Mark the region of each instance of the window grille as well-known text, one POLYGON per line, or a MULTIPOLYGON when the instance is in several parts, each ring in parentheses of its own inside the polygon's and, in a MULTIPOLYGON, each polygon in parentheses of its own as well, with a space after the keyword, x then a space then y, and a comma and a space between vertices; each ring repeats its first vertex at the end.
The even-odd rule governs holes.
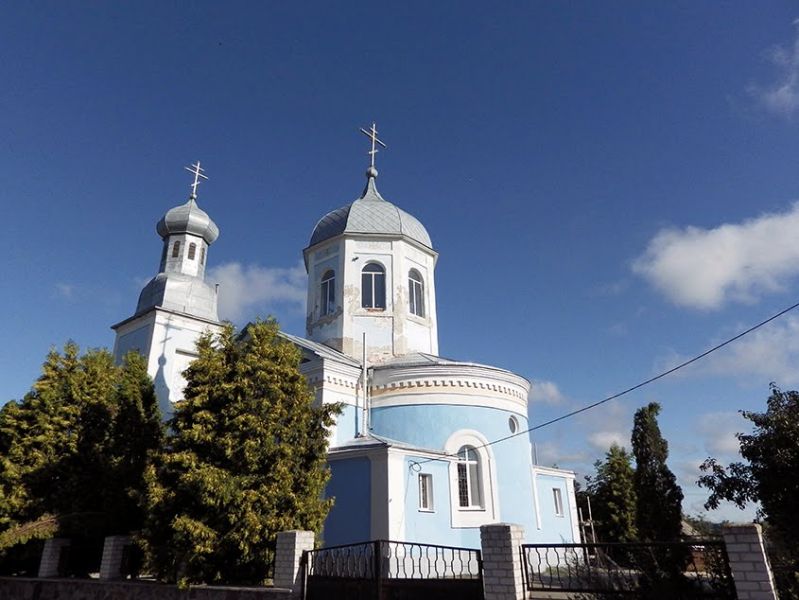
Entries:
POLYGON ((179 256, 180 246, 180 241, 175 241, 173 247, 172 254, 172 258, 176 258, 179 256))
POLYGON ((188 258, 189 260, 193 260, 195 259, 196 249, 196 245, 195 243, 191 243, 189 244, 188 253, 188 258))
POLYGON ((481 476, 481 468, 479 456, 476 450, 470 446, 462 446, 458 452, 458 462, 457 466, 458 478, 458 488, 459 506, 463 508, 484 508, 483 500, 481 476))

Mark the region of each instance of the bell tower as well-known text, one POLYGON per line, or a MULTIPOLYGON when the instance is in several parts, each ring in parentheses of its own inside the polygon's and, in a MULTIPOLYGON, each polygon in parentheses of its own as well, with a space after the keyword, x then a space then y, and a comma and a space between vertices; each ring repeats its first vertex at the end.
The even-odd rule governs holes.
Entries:
POLYGON ((136 350, 147 358, 148 372, 153 378, 160 408, 165 419, 171 415, 173 403, 182 398, 185 382, 182 373, 196 356, 195 344, 199 336, 206 330, 217 331, 221 325, 218 318, 216 289, 205 281, 205 270, 209 246, 219 237, 219 229, 213 221, 197 204, 197 189, 202 180, 208 180, 199 162, 186 169, 193 174, 192 191, 187 202, 171 209, 157 222, 156 230, 163 244, 158 274, 142 288, 135 313, 130 317, 112 326, 116 333, 114 355, 118 363, 128 351, 136 350))

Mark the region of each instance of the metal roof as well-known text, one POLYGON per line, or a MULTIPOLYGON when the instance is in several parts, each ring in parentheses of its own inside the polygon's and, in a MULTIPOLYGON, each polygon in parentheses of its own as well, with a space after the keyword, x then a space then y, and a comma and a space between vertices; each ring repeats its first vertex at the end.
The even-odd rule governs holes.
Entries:
POLYGON ((219 237, 219 230, 217 226, 205 212, 199 208, 193 197, 184 204, 170 209, 157 224, 156 229, 158 234, 163 238, 173 234, 187 233, 203 237, 206 243, 211 244, 219 237))
POLYGON ((309 247, 342 234, 349 233, 392 235, 404 236, 432 249, 432 242, 426 229, 416 218, 384 199, 377 190, 374 176, 369 175, 367 184, 361 196, 352 203, 328 213, 316 224, 310 240, 309 247))
POLYGON ((360 362, 352 358, 325 345, 294 335, 287 333, 283 331, 279 331, 278 335, 295 344, 312 352, 318 356, 354 366, 360 366, 360 362))

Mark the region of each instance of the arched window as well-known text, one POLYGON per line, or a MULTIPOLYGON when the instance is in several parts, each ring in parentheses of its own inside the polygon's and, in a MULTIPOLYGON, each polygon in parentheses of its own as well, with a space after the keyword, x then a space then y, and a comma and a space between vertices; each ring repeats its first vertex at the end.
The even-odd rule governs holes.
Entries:
POLYGON ((386 306, 385 279, 385 270, 382 265, 375 263, 368 263, 362 270, 362 308, 384 309, 386 306))
POLYGON ((420 317, 425 317, 424 296, 424 286, 421 274, 415 269, 411 269, 409 272, 409 295, 410 313, 420 317))
POLYGON ((484 508, 482 485, 482 478, 480 458, 474 447, 470 446, 462 446, 458 452, 457 472, 458 478, 458 492, 459 506, 463 508, 484 508))
POLYGON ((175 241, 173 247, 172 254, 172 258, 176 258, 179 256, 180 248, 180 241, 175 241))
POLYGON ((189 244, 188 253, 188 258, 189 260, 193 260, 195 259, 196 249, 196 245, 195 243, 191 243, 189 244))
POLYGON ((476 527, 501 520, 494 457, 487 438, 477 430, 463 429, 452 433, 444 445, 445 452, 452 457, 448 467, 450 513, 452 527, 476 527))
POLYGON ((200 259, 201 265, 204 265, 205 264, 206 254, 206 250, 205 246, 202 246, 201 249, 201 255, 200 259))
POLYGON ((328 315, 333 313, 335 309, 335 274, 333 270, 328 270, 322 275, 321 282, 320 315, 323 316, 328 315))

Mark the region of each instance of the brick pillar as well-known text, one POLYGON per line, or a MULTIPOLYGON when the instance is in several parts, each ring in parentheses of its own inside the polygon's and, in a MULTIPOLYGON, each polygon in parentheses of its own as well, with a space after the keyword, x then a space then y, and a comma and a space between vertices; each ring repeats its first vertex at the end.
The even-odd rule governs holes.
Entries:
POLYGON ((777 600, 773 577, 764 546, 761 525, 749 523, 725 526, 722 531, 739 600, 777 600))
POLYGON ((70 540, 66 538, 50 538, 45 541, 38 572, 38 577, 42 578, 51 577, 57 577, 63 574, 58 571, 60 571, 62 550, 70 545, 70 540))
POLYGON ((123 554, 126 547, 132 545, 132 540, 130 536, 106 536, 104 543, 99 578, 105 580, 111 580, 124 578, 122 571, 122 566, 123 554))
POLYGON ((482 551, 484 594, 485 600, 522 600, 526 597, 523 582, 520 547, 523 542, 524 531, 521 525, 501 523, 481 526, 480 530, 482 551))
POLYGON ((303 580, 303 568, 301 561, 303 552, 307 550, 313 550, 314 544, 314 533, 310 531, 293 530, 277 533, 274 573, 274 587, 292 589, 292 596, 298 596, 301 591, 303 580))

